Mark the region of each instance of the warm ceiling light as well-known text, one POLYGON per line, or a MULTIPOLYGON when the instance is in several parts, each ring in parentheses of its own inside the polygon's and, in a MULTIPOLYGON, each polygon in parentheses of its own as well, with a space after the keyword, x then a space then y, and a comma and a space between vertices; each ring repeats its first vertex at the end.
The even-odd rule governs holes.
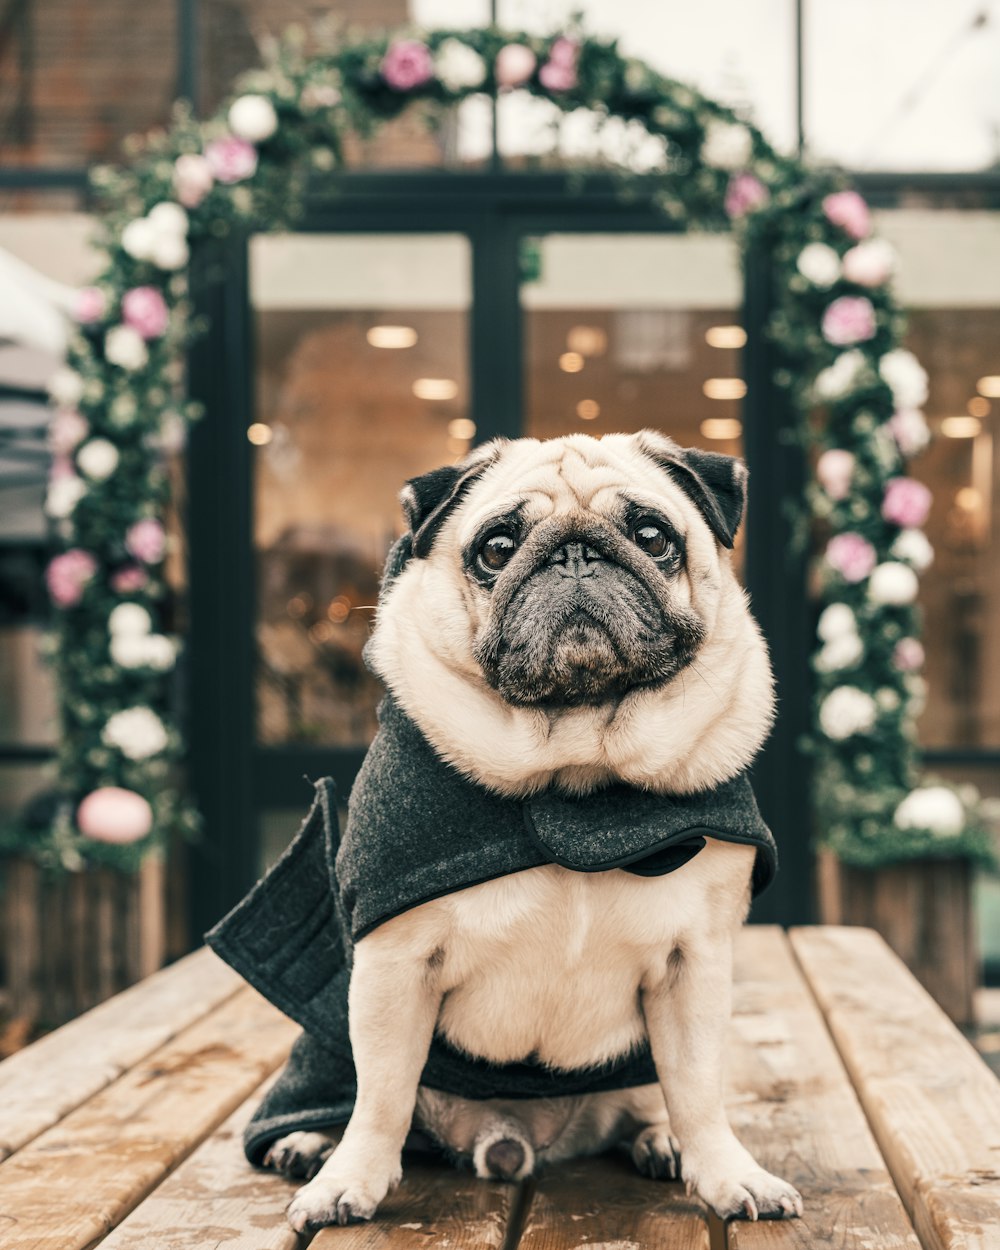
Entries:
POLYGON ((350 600, 346 596, 340 595, 332 599, 327 609, 327 615, 330 621, 336 624, 344 622, 349 615, 351 608, 350 600))
POLYGON ((463 417, 450 420, 447 427, 448 434, 452 439, 470 441, 476 434, 476 426, 475 422, 468 418, 463 417))
POLYGON ((954 439, 963 438, 973 438, 981 433, 982 425, 978 417, 969 415, 946 416, 941 422, 940 431, 943 436, 954 439))
POLYGON ((1000 398, 1000 375, 991 375, 980 378, 977 383, 977 389, 980 395, 990 398, 1000 398))
POLYGON ((600 356, 605 353, 607 346, 607 334, 600 326, 578 325, 570 328, 567 334, 567 346, 571 352, 587 358, 600 356))
POLYGON ((420 378, 414 381, 412 388, 413 394, 419 399, 431 401, 444 401, 454 399, 458 392, 458 386, 455 380, 447 378, 420 378))
POLYGON ((975 396, 967 402, 967 412, 972 416, 979 418, 984 418, 989 416, 991 410, 991 406, 988 400, 980 396, 975 396))
POLYGON ((578 417, 583 420, 595 420, 600 414, 600 406, 594 399, 584 399, 579 402, 576 407, 576 412, 578 417))
POLYGON ((576 373, 581 371, 584 367, 585 362, 583 356, 579 353, 575 351, 568 351, 560 355, 558 363, 561 370, 568 373, 576 373))
POLYGON ((247 438, 253 445, 260 446, 264 446, 270 443, 273 437, 273 431, 269 425, 262 423, 252 423, 247 430, 247 438))
POLYGON ((702 388, 706 397, 715 400, 735 400, 743 398, 746 393, 746 383, 740 378, 730 377, 728 378, 710 378, 705 381, 702 388))
POLYGON ((734 441, 739 440, 742 434, 742 422, 734 418, 707 418, 700 423, 700 432, 704 438, 712 440, 725 440, 734 441))
POLYGON ((367 342, 373 347, 384 349, 402 349, 414 346, 419 338, 417 332, 413 327, 401 325, 377 325, 368 329, 366 333, 367 342))
POLYGON ((705 338, 708 345, 714 348, 725 349, 739 349, 745 345, 747 337, 746 332, 742 326, 736 325, 722 325, 710 327, 705 334, 705 338))
POLYGON ((979 492, 976 488, 970 486, 961 488, 956 492, 955 499, 955 503, 962 511, 971 512, 975 512, 979 510, 982 504, 982 498, 979 492))

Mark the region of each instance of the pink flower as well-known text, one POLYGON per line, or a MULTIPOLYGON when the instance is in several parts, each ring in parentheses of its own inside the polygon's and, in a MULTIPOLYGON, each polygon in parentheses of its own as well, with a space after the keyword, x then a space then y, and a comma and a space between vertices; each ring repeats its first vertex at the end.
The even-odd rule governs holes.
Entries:
POLYGON ((886 520, 903 528, 920 528, 925 522, 929 513, 932 500, 932 493, 924 484, 914 479, 905 477, 896 477, 887 482, 881 509, 882 515, 886 520))
POLYGON ((847 190, 830 194, 825 197, 822 203, 823 210, 828 220, 833 224, 840 227, 849 237, 860 240, 868 236, 872 227, 870 211, 866 202, 856 191, 847 190))
POLYGON ((253 145, 245 140, 230 135, 213 141, 207 145, 204 155, 211 173, 217 181, 228 185, 242 181, 252 176, 256 171, 258 160, 257 152, 253 145))
POLYGON ((146 564, 155 564, 162 560, 165 549, 165 536, 162 524, 157 519, 147 518, 135 522, 127 531, 125 537, 125 546, 134 557, 146 564))
POLYGON ((854 246, 844 255, 842 263, 843 275, 849 281, 865 287, 875 287, 883 285, 892 274, 895 263, 895 251, 887 241, 880 239, 869 239, 854 246))
POLYGON ((73 314, 77 322, 83 325, 90 325, 101 321, 106 313, 107 301, 103 292, 97 288, 92 286, 78 290, 75 295, 73 314))
POLYGON ((923 413, 915 408, 896 411, 887 423, 903 457, 914 456, 926 447, 930 439, 930 431, 923 413))
POLYGON ((841 449, 829 449, 819 457, 816 469, 818 479, 826 494, 832 499, 838 501, 844 499, 849 492, 855 464, 855 456, 851 452, 841 449))
POLYGON ((553 42, 549 54, 549 60, 540 68, 538 76, 540 84, 549 91, 558 92, 572 90, 578 83, 577 69, 578 45, 572 40, 562 36, 553 42))
POLYGON ((831 302, 824 314, 821 327, 823 336, 830 344, 844 346, 872 339, 876 331, 876 321, 874 308, 868 297, 858 296, 843 296, 831 302))
POLYGON ((395 40, 390 45, 381 63, 380 70, 383 79, 390 88, 401 92, 410 91, 430 81, 434 72, 433 59, 429 49, 424 43, 414 40, 395 40))
POLYGON ((145 588, 148 582, 148 575, 145 570, 138 565, 133 564, 124 566, 115 572, 110 579, 111 588, 117 593, 124 595, 135 593, 145 588))
POLYGON ((173 184, 179 201, 185 208, 192 209, 197 208, 212 189, 215 179, 211 164, 205 155, 189 153, 178 157, 174 163, 173 184))
POLYGON ((770 192, 755 175, 744 172, 731 175, 727 188, 724 205, 726 213, 732 218, 742 217, 764 206, 770 199, 770 192))
POLYGON ((77 825, 83 835, 95 840, 115 844, 125 844, 137 841, 149 834, 153 824, 153 811, 148 801, 136 792, 117 787, 110 786, 97 789, 86 796, 77 808, 77 825))
POLYGON ((870 573, 878 561, 873 545, 856 532, 848 532, 833 536, 827 545, 825 557, 830 566, 836 570, 846 582, 856 583, 864 580, 870 573))
POLYGON ((536 67, 537 59, 533 51, 524 44, 507 44, 498 51, 494 67, 494 71, 497 84, 500 88, 514 88, 522 85, 530 79, 536 67))
POLYGON ((48 429, 48 445, 54 455, 64 457, 69 455, 83 440, 89 432, 89 423, 78 411, 70 409, 60 409, 54 415, 48 429))
POLYGON ((46 569, 46 581, 51 599, 56 606, 63 609, 74 607, 80 602, 85 588, 97 572, 97 562, 91 554, 79 548, 74 548, 53 558, 46 569))
POLYGON ((893 651, 892 662, 897 669, 906 672, 916 670, 923 666, 925 655, 923 646, 916 638, 906 637, 899 641, 893 651))
POLYGON ((144 340, 151 340, 163 335, 169 325, 169 309, 160 291, 150 285, 129 289, 122 298, 122 313, 125 324, 137 331, 144 340))

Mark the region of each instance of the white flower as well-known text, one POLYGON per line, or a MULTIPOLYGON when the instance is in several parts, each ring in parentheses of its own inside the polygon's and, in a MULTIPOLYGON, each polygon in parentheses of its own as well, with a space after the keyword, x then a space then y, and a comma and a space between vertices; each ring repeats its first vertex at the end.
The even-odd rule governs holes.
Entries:
POLYGON ((822 288, 830 287, 841 275, 841 263, 839 255, 832 247, 817 241, 806 245, 799 254, 796 264, 799 272, 815 286, 822 288))
POLYGON ((922 571, 929 567, 933 561, 934 553, 933 548, 923 531, 911 528, 902 530, 893 543, 890 552, 896 559, 905 561, 911 565, 918 571, 922 571))
POLYGON ((477 88, 483 83, 486 73, 486 66, 482 57, 473 49, 457 38, 448 38, 441 43, 434 60, 434 74, 446 89, 453 92, 477 88))
POLYGON ((855 349, 840 354, 831 365, 817 375, 814 385, 815 393, 818 399, 826 401, 839 399, 849 393, 856 383, 860 372, 864 365, 863 353, 855 349))
POLYGON ((90 478, 97 481, 106 480, 115 470, 119 462, 119 452, 113 443, 103 438, 94 438, 86 442, 78 451, 76 457, 78 467, 90 478))
POLYGON ((112 636, 110 644, 110 654, 115 663, 124 668, 131 668, 147 667, 159 672, 167 671, 174 665, 176 657, 176 648, 174 643, 163 635, 155 634, 119 634, 112 636))
POLYGON ((118 325, 109 330, 105 336, 104 345, 105 357, 109 362, 129 371, 133 371, 143 368, 148 362, 148 351, 145 342, 137 331, 130 326, 118 325))
POLYGON ((113 609, 108 618, 108 625, 109 631, 113 636, 134 637, 149 634, 152 626, 152 620, 149 613, 145 608, 138 604, 127 602, 120 604, 113 609))
POLYGON ((182 268, 187 264, 189 257, 189 248, 186 240, 182 235, 165 233, 155 238, 150 258, 157 267, 164 270, 172 271, 182 268))
POLYGON ((851 282, 868 287, 880 286, 887 281, 894 271, 896 263, 896 252, 890 243, 883 239, 868 239, 851 248, 843 257, 843 275, 851 282))
POLYGON ((896 411, 887 423, 890 432, 903 457, 912 457, 922 451, 929 444, 931 436, 930 429, 923 413, 919 409, 910 408, 896 411))
POLYGON ((743 124, 726 122, 720 119, 712 119, 707 126, 701 149, 701 156, 704 163, 710 166, 726 170, 733 170, 745 167, 752 156, 753 142, 751 132, 743 124))
POLYGON ((821 729, 828 738, 835 740, 843 740, 856 734, 868 732, 875 724, 877 713, 876 701, 868 694, 855 686, 839 686, 829 693, 820 705, 819 718, 821 729))
POLYGON ((889 712, 895 711, 899 708, 901 701, 900 696, 897 691, 889 687, 882 687, 876 693, 876 703, 881 710, 889 712))
POLYGON ((48 516, 55 520, 64 520, 71 516, 78 502, 87 492, 87 485, 76 473, 51 479, 48 487, 45 504, 45 510, 48 516))
POLYGON ((146 219, 157 236, 186 236, 189 229, 189 218, 183 207, 173 201, 168 200, 157 203, 149 211, 146 219))
POLYGON ((846 603, 833 603, 824 609, 817 624, 817 634, 822 641, 829 642, 846 635, 857 634, 857 622, 854 612, 846 603))
POLYGON ((153 247, 157 237, 157 231, 148 218, 144 217, 133 220, 126 225, 122 234, 121 243, 124 250, 134 259, 145 261, 151 258, 153 247))
POLYGON ((857 633, 845 633, 827 642, 814 658, 813 665, 819 672, 833 672, 854 666, 863 656, 864 648, 861 638, 857 633))
POLYGON ((965 814, 960 798, 946 786, 931 786, 914 789, 899 805, 894 815, 894 822, 898 828, 927 830, 939 837, 954 837, 961 833, 965 825, 965 814))
POLYGON ((879 372, 882 378, 891 389, 896 406, 905 409, 920 408, 928 399, 928 376, 912 352, 904 349, 896 349, 884 355, 879 363, 879 372))
POLYGON ((879 564, 870 575, 868 586, 868 596, 874 603, 885 606, 898 606, 910 604, 915 600, 918 592, 918 580, 912 568, 899 562, 890 561, 879 564))
POLYGON ((113 714, 106 723, 102 731, 102 739, 105 745, 116 748, 129 759, 137 760, 144 759, 162 752, 168 744, 166 729, 158 716, 149 707, 137 706, 113 714))
POLYGON ((85 386, 84 380, 80 374, 69 368, 63 367, 58 369, 49 379, 47 388, 50 396, 57 406, 73 410, 83 397, 85 386))
POLYGON ((248 94, 238 98, 231 106, 228 113, 228 121, 230 129, 234 135, 249 142, 256 144, 264 141, 273 135, 278 127, 278 117, 271 100, 259 94, 248 94))

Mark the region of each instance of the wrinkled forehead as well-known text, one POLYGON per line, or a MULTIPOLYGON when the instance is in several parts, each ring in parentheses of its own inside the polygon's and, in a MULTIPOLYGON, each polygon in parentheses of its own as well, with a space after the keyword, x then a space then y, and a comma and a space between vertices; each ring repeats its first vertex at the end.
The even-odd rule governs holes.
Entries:
POLYGON ((667 508, 685 531, 693 509, 685 495, 656 463, 641 451, 632 435, 608 435, 599 440, 583 434, 550 440, 521 439, 506 445, 497 461, 471 489, 459 518, 458 541, 467 543, 486 521, 519 507, 526 520, 536 523, 549 517, 583 510, 613 518, 619 516, 626 500, 667 508))

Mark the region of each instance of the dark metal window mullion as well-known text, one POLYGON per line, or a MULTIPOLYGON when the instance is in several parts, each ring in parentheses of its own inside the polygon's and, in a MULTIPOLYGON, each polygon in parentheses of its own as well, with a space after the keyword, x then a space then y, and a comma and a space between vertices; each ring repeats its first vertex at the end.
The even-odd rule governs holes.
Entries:
POLYGON ((470 335, 470 411, 477 428, 477 442, 496 437, 517 438, 523 431, 524 379, 519 259, 520 236, 513 222, 504 215, 494 211, 483 214, 470 233, 472 252, 472 297, 470 335))

